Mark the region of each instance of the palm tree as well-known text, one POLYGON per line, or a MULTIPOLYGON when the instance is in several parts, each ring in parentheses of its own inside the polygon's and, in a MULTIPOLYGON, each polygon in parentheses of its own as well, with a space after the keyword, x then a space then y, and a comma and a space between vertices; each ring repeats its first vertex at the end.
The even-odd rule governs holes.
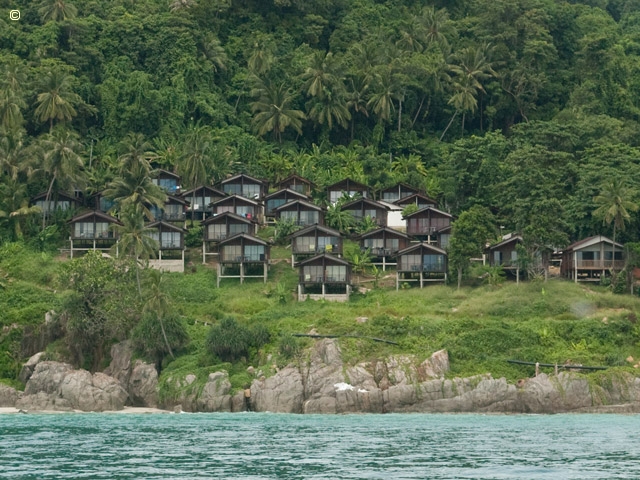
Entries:
POLYGON ((163 275, 161 271, 157 270, 150 270, 148 282, 148 295, 145 303, 143 307, 143 313, 149 313, 153 315, 158 319, 167 349, 172 358, 174 358, 170 344, 167 337, 164 325, 164 319, 170 311, 170 304, 169 297, 166 293, 163 287, 163 275))
POLYGON ((369 88, 368 77, 365 75, 356 75, 349 76, 347 81, 346 104, 347 108, 353 112, 351 115, 351 140, 353 141, 354 137, 355 115, 359 113, 367 117, 369 116, 366 97, 369 88))
POLYGON ((77 8, 70 3, 63 0, 44 0, 40 5, 38 12, 41 16, 43 23, 49 21, 61 21, 75 18, 77 15, 77 8))
POLYGON ((331 131, 335 123, 343 128, 347 128, 351 116, 344 98, 336 87, 335 91, 326 90, 322 96, 312 101, 313 106, 309 112, 309 117, 321 125, 326 124, 331 131))
POLYGON ((73 187, 79 187, 84 184, 86 177, 84 170, 84 161, 79 153, 81 146, 76 133, 66 130, 56 129, 53 134, 47 134, 40 145, 44 153, 42 160, 42 171, 47 175, 52 175, 47 192, 45 203, 46 207, 43 216, 42 225, 43 231, 46 226, 46 214, 50 212, 50 200, 53 189, 56 184, 60 187, 68 188, 73 187))
POLYGON ((63 121, 70 121, 77 114, 74 106, 83 102, 80 96, 72 91, 72 85, 73 77, 63 72, 56 70, 50 70, 44 75, 38 89, 40 92, 37 97, 37 107, 35 111, 36 117, 42 122, 49 122, 50 128, 50 133, 53 129, 53 124, 54 120, 63 121))
POLYGON ((140 261, 147 263, 149 258, 153 257, 158 249, 158 242, 150 236, 154 230, 150 229, 145 226, 143 211, 139 204, 132 204, 126 206, 121 212, 120 218, 122 225, 113 225, 113 229, 119 234, 118 250, 131 257, 135 260, 137 286, 139 294, 142 295, 140 280, 140 261))
POLYGON ((23 118, 21 109, 26 108, 26 104, 23 98, 22 93, 26 84, 27 80, 26 68, 20 59, 16 57, 10 57, 0 70, 0 128, 6 131, 15 129, 21 126, 23 122, 23 118))
POLYGON ((432 6, 428 6, 423 9, 421 18, 422 26, 426 29, 425 38, 426 43, 428 44, 436 42, 446 46, 447 42, 446 34, 454 34, 446 9, 437 10, 432 6))
POLYGON ((153 150, 152 146, 141 133, 129 133, 118 145, 120 155, 118 159, 120 167, 120 174, 126 173, 135 174, 141 173, 145 175, 150 175, 152 170, 151 161, 158 157, 157 153, 153 150))
POLYGON ((258 135, 263 135, 269 132, 273 132, 275 139, 280 143, 282 143, 281 133, 289 126, 293 128, 301 135, 302 120, 305 119, 305 115, 302 111, 290 108, 294 99, 293 95, 284 83, 276 85, 258 80, 257 84, 251 92, 252 96, 257 97, 257 100, 251 104, 251 109, 254 114, 253 123, 258 135))
POLYGON ((355 225, 355 217, 349 212, 340 208, 344 203, 341 198, 336 204, 330 205, 327 208, 325 216, 325 222, 328 226, 347 234, 351 228, 355 225))
POLYGON ((412 172, 416 172, 426 177, 427 175, 427 171, 421 158, 417 155, 413 154, 409 154, 408 156, 398 156, 392 163, 392 171, 396 174, 406 177, 412 172))
POLYGON ((26 173, 28 177, 33 173, 34 163, 33 158, 37 156, 37 146, 25 147, 23 140, 24 136, 23 132, 18 130, 4 135, 0 135, 0 172, 6 175, 13 180, 17 180, 21 173, 26 173))
POLYGON ((305 72, 302 75, 302 80, 304 81, 303 88, 308 96, 322 98, 328 89, 330 89, 340 82, 340 76, 336 62, 331 52, 325 54, 320 51, 316 51, 312 57, 310 66, 306 68, 305 72))
POLYGON ((594 217, 602 219, 604 225, 609 225, 613 224, 613 241, 612 277, 614 276, 615 254, 615 243, 617 230, 624 231, 625 224, 630 218, 630 212, 636 212, 640 207, 633 201, 638 193, 631 189, 621 179, 615 178, 603 184, 600 195, 594 197, 594 201, 598 207, 593 213, 594 217))
POLYGON ((398 83, 397 78, 392 72, 390 67, 385 67, 382 73, 376 76, 375 91, 368 101, 367 106, 377 115, 380 122, 385 122, 390 120, 392 110, 394 110, 393 100, 398 100, 401 96, 400 87, 398 83))
POLYGON ((41 208, 37 206, 29 206, 29 198, 27 194, 27 184, 13 179, 7 178, 5 182, 0 184, 0 219, 4 222, 13 233, 14 240, 20 240, 22 237, 22 224, 23 220, 30 216, 42 212, 41 208))
POLYGON ((158 208, 162 208, 166 200, 166 193, 157 185, 153 183, 151 177, 142 171, 127 173, 129 172, 125 172, 113 180, 104 192, 104 196, 115 201, 121 209, 133 208, 140 209, 144 217, 151 221, 155 218, 149 207, 154 206, 158 208))
POLYGON ((203 183, 207 177, 213 163, 212 155, 212 140, 209 129, 206 127, 195 126, 187 135, 185 140, 183 153, 180 159, 179 170, 183 178, 187 180, 189 188, 194 189, 191 205, 191 226, 193 226, 194 222, 195 189, 203 183))

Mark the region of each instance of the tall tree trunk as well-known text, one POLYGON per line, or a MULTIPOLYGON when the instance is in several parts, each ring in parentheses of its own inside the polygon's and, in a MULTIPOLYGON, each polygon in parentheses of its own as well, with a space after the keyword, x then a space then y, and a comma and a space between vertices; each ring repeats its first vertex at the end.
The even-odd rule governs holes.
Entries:
POLYGON ((48 189, 45 201, 45 211, 43 211, 42 216, 43 214, 42 223, 42 229, 43 231, 46 227, 46 215, 50 209, 50 201, 53 185, 56 179, 56 174, 54 173, 48 189))
POLYGON ((615 281, 616 280, 615 263, 615 254, 616 232, 616 223, 614 219, 613 228, 613 235, 612 256, 612 262, 610 272, 611 270, 611 283, 613 289, 615 281))
POLYGON ((442 141, 446 133, 450 127, 454 119, 458 113, 458 111, 456 110, 450 120, 447 126, 443 132, 440 138, 440 141, 442 141))
MULTIPOLYGON (((190 224, 192 229, 194 226, 194 212, 195 194, 195 188, 192 196, 192 200, 190 208, 191 210, 191 222, 190 224)), ((204 212, 203 214, 203 219, 204 217, 204 212)))
POLYGON ((142 295, 141 289, 140 276, 139 274, 140 270, 139 264, 139 260, 138 256, 136 256, 135 263, 136 263, 135 268, 136 266, 136 278, 138 291, 140 296, 142 295))
MULTIPOLYGON (((423 103, 426 97, 426 96, 427 95, 423 96, 419 105, 419 107, 413 119, 411 124, 411 128, 413 129, 423 105, 423 103)), ((432 99, 429 99, 429 103, 430 101, 432 99)))
POLYGON ((398 117, 397 131, 400 132, 401 130, 402 111, 402 100, 399 100, 399 104, 398 117))
POLYGON ((464 137, 464 128, 466 112, 462 115, 461 133, 461 137, 464 137))
POLYGON ((166 346, 171 357, 175 359, 175 358, 167 338, 163 322, 161 316, 157 316, 160 323, 161 329, 165 342, 166 346))
POLYGON ((354 130, 355 116, 356 112, 354 110, 354 113, 352 117, 351 118, 351 137, 350 139, 352 143, 354 139, 354 130))

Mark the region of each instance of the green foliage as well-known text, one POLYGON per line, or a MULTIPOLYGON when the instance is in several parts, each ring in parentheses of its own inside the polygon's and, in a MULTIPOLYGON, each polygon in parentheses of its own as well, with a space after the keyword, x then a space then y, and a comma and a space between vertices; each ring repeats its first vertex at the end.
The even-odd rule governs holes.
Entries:
POLYGON ((232 317, 224 317, 218 325, 212 327, 207 338, 207 346, 210 351, 224 361, 232 361, 237 360, 241 357, 248 357, 250 347, 259 348, 269 341, 270 335, 267 329, 262 324, 257 324, 250 328, 245 327, 241 325, 232 317))
POLYGON ((290 218, 285 218, 276 220, 275 227, 275 235, 274 240, 277 245, 283 245, 287 244, 291 240, 287 237, 293 233, 300 228, 296 223, 294 219, 290 218))
POLYGON ((177 352, 186 345, 189 339, 184 323, 177 315, 171 314, 164 316, 162 320, 163 324, 164 332, 158 319, 153 313, 147 312, 142 318, 132 331, 131 338, 135 349, 141 354, 154 360, 157 366, 161 367, 163 360, 170 352, 167 341, 172 352, 177 352))
POLYGON ((196 248, 202 246, 203 232, 203 227, 200 225, 189 227, 185 236, 185 246, 191 248, 196 248))
POLYGON ((301 346, 299 340, 295 337, 289 334, 285 334, 280 337, 278 344, 278 350, 282 356, 288 359, 293 358, 300 354, 301 346))

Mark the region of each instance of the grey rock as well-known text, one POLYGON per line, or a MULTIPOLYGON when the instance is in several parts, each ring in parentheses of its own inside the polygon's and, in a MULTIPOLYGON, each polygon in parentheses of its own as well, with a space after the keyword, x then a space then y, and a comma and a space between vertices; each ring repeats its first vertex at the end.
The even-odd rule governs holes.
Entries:
POLYGON ((153 365, 137 360, 129 378, 128 391, 130 400, 133 406, 157 408, 159 403, 158 400, 158 376, 156 368, 153 365))
POLYGON ((16 403, 23 396, 23 392, 17 390, 4 384, 0 384, 0 407, 15 407, 16 403))
POLYGON ((230 412, 232 409, 231 385, 228 378, 228 373, 225 371, 218 371, 220 372, 211 373, 197 400, 198 411, 211 412, 230 412))
POLYGON ((302 408, 304 397, 304 389, 302 376, 299 370, 291 365, 281 370, 274 376, 264 379, 257 379, 252 382, 251 387, 250 403, 253 411, 266 411, 284 413, 302 413, 302 408))
POLYGON ((118 380, 103 373, 97 373, 93 375, 84 370, 74 370, 70 365, 56 362, 41 362, 36 367, 34 372, 26 386, 24 395, 16 404, 18 408, 29 410, 66 410, 75 409, 85 411, 97 411, 118 410, 122 409, 128 396, 118 380))
POLYGON ((305 400, 303 408, 304 413, 336 413, 336 391, 335 384, 345 383, 341 353, 336 339, 324 339, 315 343, 304 382, 304 396, 305 400))
POLYGON ((34 371, 36 366, 42 359, 44 355, 44 352, 39 352, 34 355, 30 357, 28 361, 23 365, 19 374, 18 378, 21 382, 26 384, 30 378, 34 371))
POLYGON ((442 378, 450 369, 449 359, 447 350, 442 349, 432 354, 430 358, 425 360, 418 368, 419 373, 422 380, 430 378, 442 378))
POLYGON ((196 376, 192 374, 189 374, 185 376, 185 384, 187 385, 191 385, 197 378, 196 376))
POLYGON ((104 373, 117 379, 126 390, 128 388, 132 367, 131 360, 133 352, 133 347, 129 341, 123 341, 112 346, 110 351, 111 359, 110 365, 104 370, 104 373))

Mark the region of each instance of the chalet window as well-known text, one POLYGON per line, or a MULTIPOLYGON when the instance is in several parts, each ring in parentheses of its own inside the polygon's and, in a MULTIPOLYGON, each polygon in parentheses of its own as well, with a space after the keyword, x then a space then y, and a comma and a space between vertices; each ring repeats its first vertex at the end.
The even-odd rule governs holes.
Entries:
POLYGON ((74 228, 74 234, 76 238, 94 238, 94 222, 76 222, 74 228))
POLYGON ((497 265, 501 265, 502 263, 502 252, 495 250, 494 253, 494 264, 497 265))
POLYGON ((240 216, 248 217, 249 215, 253 216, 254 212, 254 207, 252 206, 237 206, 236 209, 236 214, 240 216))
POLYGON ((170 219, 177 218, 181 218, 183 213, 183 208, 181 204, 167 204, 164 208, 164 215, 165 217, 170 219))
POLYGON ((207 234, 209 239, 222 239, 226 238, 227 229, 226 225, 222 224, 208 224, 208 230, 207 234))
POLYGON ((367 216, 371 218, 372 219, 376 219, 377 215, 377 210, 373 209, 366 209, 364 212, 364 216, 367 217, 367 216))
POLYGON ((325 279, 326 282, 346 282, 346 266, 327 266, 325 273, 326 278, 325 279))
POLYGON ((223 185, 223 191, 229 195, 235 195, 233 194, 240 195, 242 192, 242 185, 238 184, 227 184, 223 185))
POLYGON ((180 248, 180 232, 162 232, 161 248, 180 248))
POLYGON ((285 187, 287 188, 294 191, 295 191, 299 193, 303 193, 304 194, 306 189, 304 184, 292 184, 285 187))
POLYGON ((450 238, 450 234, 441 234, 440 237, 440 244, 439 246, 444 249, 448 247, 450 238))
POLYGON ((161 217, 162 213, 162 209, 161 209, 156 206, 151 206, 149 209, 154 219, 159 220, 161 217))
POLYGON ((518 257, 517 252, 516 250, 512 250, 511 253, 511 261, 513 262, 517 262, 518 257))
POLYGON ((162 188, 165 192, 170 193, 175 193, 177 190, 177 180, 174 178, 162 178, 160 179, 153 179, 153 183, 157 185, 162 188))
POLYGON ((314 223, 318 223, 318 212, 316 211, 302 211, 300 212, 299 213, 299 221, 300 225, 309 225, 314 223))
POLYGON ((323 281, 323 277, 322 266, 304 266, 303 269, 303 277, 305 282, 309 282, 322 283, 323 281))
POLYGON ((387 238, 385 244, 384 248, 389 249, 393 251, 398 251, 399 249, 399 239, 395 238, 387 238))
POLYGON ((263 245, 246 245, 244 248, 244 253, 245 261, 265 261, 265 249, 263 245))
POLYGON ((364 239, 364 247, 367 248, 371 249, 378 248, 384 248, 384 240, 381 238, 366 238, 368 239, 364 239))
POLYGON ((395 192, 384 192, 382 198, 383 201, 389 202, 393 203, 401 198, 398 192, 394 191, 395 192))
POLYGON ((302 253, 307 252, 316 252, 316 241, 315 237, 309 236, 303 237, 297 237, 295 240, 295 246, 297 251, 302 253))
POLYGON ((101 211, 106 212, 111 209, 114 205, 115 203, 113 200, 102 197, 101 196, 99 203, 99 207, 101 211))
POLYGON ((242 261, 242 251, 240 245, 224 245, 222 255, 224 261, 242 261))
POLYGON ((280 219, 283 220, 293 220, 294 222, 298 222, 298 212, 294 211, 281 211, 280 214, 280 219))
POLYGON ((407 271, 413 270, 418 271, 421 265, 421 255, 402 255, 400 258, 400 269, 407 271))
POLYGON ((431 272, 444 272, 444 256, 437 254, 428 254, 423 256, 423 270, 431 272))
POLYGON ((276 208, 286 203, 288 201, 285 199, 271 199, 266 202, 267 211, 268 213, 272 213, 276 208))
POLYGON ((230 235, 234 235, 240 233, 248 233, 249 229, 249 225, 240 223, 235 223, 233 224, 229 224, 229 233, 230 235))
POLYGON ((256 198, 260 196, 260 185, 254 184, 250 184, 248 185, 243 185, 242 188, 242 196, 249 198, 256 198))
POLYGON ((600 252, 598 251, 584 251, 578 253, 580 259, 580 254, 582 260, 592 260, 590 261, 596 260, 600 260, 600 252))
POLYGON ((96 222, 95 227, 95 237, 98 238, 107 238, 111 237, 110 224, 107 222, 96 222))
POLYGON ((319 252, 329 252, 333 251, 334 247, 337 248, 338 240, 337 242, 337 237, 323 236, 319 236, 318 239, 318 248, 317 246, 319 252))
MULTIPOLYGON (((607 260, 612 260, 613 258, 613 251, 605 251, 604 254, 604 259, 607 260)), ((615 260, 622 260, 622 254, 623 252, 619 250, 618 249, 615 253, 615 260)))

